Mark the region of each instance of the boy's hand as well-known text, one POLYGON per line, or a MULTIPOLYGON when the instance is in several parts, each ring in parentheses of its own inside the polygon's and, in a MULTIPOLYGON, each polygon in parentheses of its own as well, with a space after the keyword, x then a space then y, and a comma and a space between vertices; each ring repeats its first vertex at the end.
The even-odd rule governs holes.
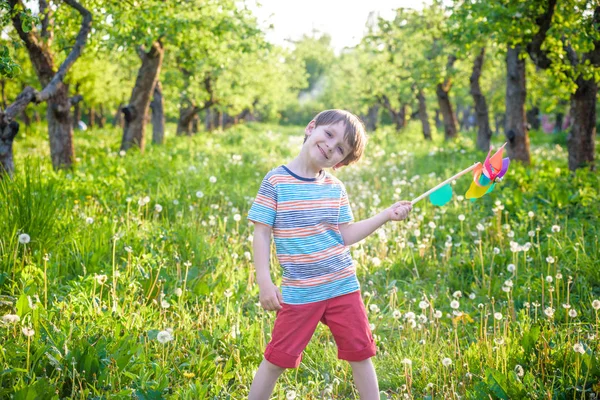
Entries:
POLYGON ((259 300, 261 305, 264 309, 269 311, 274 310, 278 310, 282 308, 283 300, 279 289, 276 285, 271 282, 269 282, 262 286, 259 284, 259 300))
POLYGON ((402 200, 396 203, 387 209, 389 219, 394 221, 398 221, 403 220, 407 218, 409 213, 412 209, 411 201, 402 200))

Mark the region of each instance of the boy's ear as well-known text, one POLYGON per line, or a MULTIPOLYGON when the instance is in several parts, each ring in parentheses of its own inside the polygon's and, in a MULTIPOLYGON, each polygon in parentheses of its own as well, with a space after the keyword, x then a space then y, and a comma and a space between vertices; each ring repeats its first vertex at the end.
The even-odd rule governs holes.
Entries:
POLYGON ((310 123, 306 126, 305 130, 305 134, 309 136, 311 134, 315 127, 316 122, 314 119, 309 122, 310 123))

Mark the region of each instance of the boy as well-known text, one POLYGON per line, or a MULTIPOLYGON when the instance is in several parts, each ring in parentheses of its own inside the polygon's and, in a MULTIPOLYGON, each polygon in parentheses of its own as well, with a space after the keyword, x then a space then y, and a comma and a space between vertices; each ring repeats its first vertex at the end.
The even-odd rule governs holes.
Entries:
POLYGON ((367 140, 364 127, 356 116, 344 110, 327 110, 318 114, 306 127, 304 143, 299 155, 286 165, 275 168, 266 175, 247 218, 255 224, 253 248, 260 302, 264 310, 278 310, 272 336, 250 389, 249 400, 269 400, 277 379, 286 368, 298 368, 303 351, 320 321, 330 328, 338 348, 338 358, 349 361, 352 367, 354 379, 361 400, 379 399, 378 382, 371 358, 376 352, 349 247, 368 236, 387 221, 405 219, 412 207, 409 201, 401 201, 371 218, 354 223, 345 188, 341 181, 324 171, 325 167, 336 169, 360 160, 367 140), (278 259, 283 269, 281 292, 271 279, 269 270, 271 234, 274 236, 278 259))

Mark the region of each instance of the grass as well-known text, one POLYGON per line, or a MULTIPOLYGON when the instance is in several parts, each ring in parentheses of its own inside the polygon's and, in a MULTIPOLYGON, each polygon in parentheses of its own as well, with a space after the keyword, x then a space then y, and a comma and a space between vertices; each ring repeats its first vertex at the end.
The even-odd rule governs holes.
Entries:
MULTIPOLYGON (((77 164, 72 171, 52 172, 43 125, 21 133, 15 145, 17 175, 0 183, 0 334, 0 398, 181 398, 244 399, 272 328, 275 315, 260 308, 251 255, 252 227, 245 218, 264 173, 294 156, 302 144, 302 128, 253 124, 193 137, 168 137, 165 146, 148 146, 145 152, 118 153, 120 133, 112 128, 76 133, 77 164)), ((599 175, 588 171, 568 172, 563 138, 533 132, 531 168, 514 163, 503 182, 493 192, 475 203, 462 198, 470 183, 466 176, 455 183, 453 201, 442 209, 421 201, 407 221, 387 225, 351 249, 379 352, 375 359, 383 398, 527 398, 586 399, 600 390, 599 335, 600 280, 598 230, 599 175)), ((335 174, 346 183, 355 218, 366 218, 397 199, 410 199, 486 155, 475 150, 473 133, 465 133, 454 143, 444 143, 439 134, 432 143, 424 143, 417 126, 399 134, 384 128, 371 135, 364 161, 335 174)), ((286 372, 275 387, 274 399, 357 398, 348 364, 336 359, 336 348, 329 331, 321 325, 306 350, 300 368, 286 372)), ((275 260, 272 271, 276 281, 280 275, 275 260)))

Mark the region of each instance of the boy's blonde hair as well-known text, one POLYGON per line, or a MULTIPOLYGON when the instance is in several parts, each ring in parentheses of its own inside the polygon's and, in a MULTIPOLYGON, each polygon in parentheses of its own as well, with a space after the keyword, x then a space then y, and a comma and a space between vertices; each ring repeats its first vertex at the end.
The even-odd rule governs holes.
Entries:
POLYGON ((362 156, 367 142, 367 138, 364 124, 357 116, 345 110, 337 109, 321 111, 313 120, 315 121, 315 128, 322 125, 331 125, 336 124, 341 121, 343 121, 345 125, 344 140, 347 141, 351 149, 348 155, 342 160, 341 164, 346 166, 358 161, 362 156))

